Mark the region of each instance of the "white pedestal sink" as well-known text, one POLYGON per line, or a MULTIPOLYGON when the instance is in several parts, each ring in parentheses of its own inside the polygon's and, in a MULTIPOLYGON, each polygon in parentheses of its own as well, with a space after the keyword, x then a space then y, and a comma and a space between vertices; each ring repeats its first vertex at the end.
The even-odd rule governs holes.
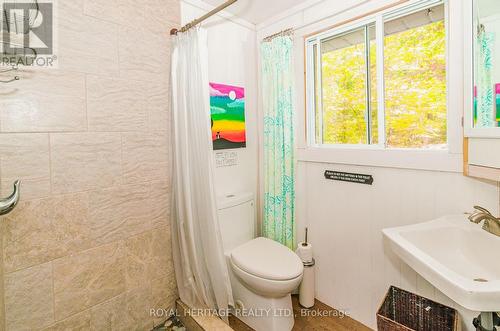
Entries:
POLYGON ((469 222, 466 215, 456 215, 443 217, 429 222, 406 226, 384 229, 383 234, 389 241, 392 249, 399 257, 429 282, 446 295, 460 305, 472 311, 489 312, 500 312, 500 238, 483 230, 480 225, 469 222))

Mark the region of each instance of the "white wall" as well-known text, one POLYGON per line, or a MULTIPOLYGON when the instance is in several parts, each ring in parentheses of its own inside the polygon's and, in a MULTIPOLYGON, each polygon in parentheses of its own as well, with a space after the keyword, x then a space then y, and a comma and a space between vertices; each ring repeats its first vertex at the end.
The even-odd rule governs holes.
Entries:
MULTIPOLYGON (((303 38, 308 34, 395 2, 391 0, 354 1, 310 0, 298 10, 291 9, 279 16, 257 26, 257 40, 286 28, 295 28, 296 109, 299 160, 297 182, 297 218, 298 236, 302 239, 304 227, 309 226, 310 240, 314 247, 317 266, 317 276, 316 297, 334 308, 347 310, 353 318, 372 328, 376 328, 376 312, 390 284, 399 286, 457 308, 461 313, 466 329, 471 329, 471 319, 477 314, 461 308, 452 302, 387 249, 383 240, 381 230, 387 227, 410 224, 429 220, 445 214, 458 214, 471 210, 474 204, 480 204, 500 214, 500 188, 497 183, 480 181, 463 177, 459 170, 462 156, 456 153, 448 162, 443 162, 443 167, 454 171, 436 171, 342 164, 336 163, 335 153, 321 161, 321 153, 316 153, 313 158, 307 156, 304 131, 303 38), (324 179, 323 173, 327 169, 372 174, 375 181, 373 186, 329 181, 324 179)), ((452 90, 460 88, 463 79, 455 70, 450 78, 452 90)), ((448 106, 453 111, 462 111, 461 98, 455 98, 448 106)), ((450 125, 453 132, 462 131, 458 121, 452 121, 450 125)), ((462 37, 454 35, 450 37, 455 43, 462 37)), ((454 16, 451 20, 455 27, 460 24, 454 16)), ((461 50, 453 56, 455 62, 461 50)), ((461 151, 457 144, 455 152, 461 151)), ((427 168, 420 163, 419 168, 427 168)))
MULTIPOLYGON (((255 26, 244 21, 223 13, 208 20, 202 26, 208 30, 209 65, 209 81, 245 87, 246 102, 245 109, 247 137, 247 147, 242 149, 226 150, 237 152, 239 163, 235 166, 216 168, 216 183, 218 195, 245 191, 257 194, 258 172, 257 114, 256 102, 257 98, 257 79, 255 33, 255 26)), ((198 0, 183 0, 181 6, 182 23, 184 24, 204 14, 209 10, 213 8, 198 0)))
MULTIPOLYGON (((446 214, 459 214, 470 210, 474 204, 483 205, 498 214, 500 210, 497 185, 493 183, 485 183, 464 177, 458 173, 437 172, 376 167, 369 167, 307 162, 300 162, 299 166, 297 199, 298 207, 298 229, 309 226, 309 237, 314 248, 317 265, 317 298, 333 307, 348 310, 353 318, 373 328, 375 327, 375 314, 387 289, 391 285, 399 286, 457 308, 460 308, 434 288, 386 248, 382 236, 381 229, 388 227, 411 224, 433 219, 446 214), (374 178, 373 186, 330 181, 324 179, 323 174, 326 169, 371 174, 374 178)), ((469 326, 473 313, 460 309, 465 321, 469 326)))

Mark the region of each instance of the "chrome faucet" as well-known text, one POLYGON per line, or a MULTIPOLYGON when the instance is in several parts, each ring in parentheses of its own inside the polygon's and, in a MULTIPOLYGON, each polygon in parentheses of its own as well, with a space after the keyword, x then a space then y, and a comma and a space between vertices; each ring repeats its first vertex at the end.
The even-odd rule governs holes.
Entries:
POLYGON ((467 218, 472 222, 478 224, 482 221, 484 221, 482 228, 486 231, 500 237, 500 219, 494 216, 486 209, 482 207, 478 206, 474 206, 475 211, 467 218))

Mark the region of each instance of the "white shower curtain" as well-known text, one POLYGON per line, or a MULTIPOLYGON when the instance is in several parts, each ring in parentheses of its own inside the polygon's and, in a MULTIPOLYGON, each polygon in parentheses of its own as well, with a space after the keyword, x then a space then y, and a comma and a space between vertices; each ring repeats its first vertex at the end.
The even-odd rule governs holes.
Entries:
POLYGON ((173 187, 172 224, 172 241, 176 279, 181 300, 193 308, 207 308, 225 311, 233 302, 230 280, 224 254, 216 207, 214 180, 214 162, 212 148, 209 96, 207 36, 205 30, 194 28, 184 33, 180 33, 173 38, 172 66, 171 70, 172 78, 171 84, 172 94, 172 132, 173 166, 172 183, 173 187))

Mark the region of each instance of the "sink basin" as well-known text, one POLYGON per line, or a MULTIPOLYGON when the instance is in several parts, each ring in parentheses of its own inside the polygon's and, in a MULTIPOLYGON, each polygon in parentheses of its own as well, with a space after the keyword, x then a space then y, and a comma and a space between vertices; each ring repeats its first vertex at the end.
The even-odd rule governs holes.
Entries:
POLYGON ((383 232, 393 251, 412 268, 438 289, 461 306, 473 311, 486 312, 500 311, 500 238, 483 230, 480 225, 469 222, 466 215, 455 215, 440 218, 429 222, 406 226, 384 229, 383 232))

